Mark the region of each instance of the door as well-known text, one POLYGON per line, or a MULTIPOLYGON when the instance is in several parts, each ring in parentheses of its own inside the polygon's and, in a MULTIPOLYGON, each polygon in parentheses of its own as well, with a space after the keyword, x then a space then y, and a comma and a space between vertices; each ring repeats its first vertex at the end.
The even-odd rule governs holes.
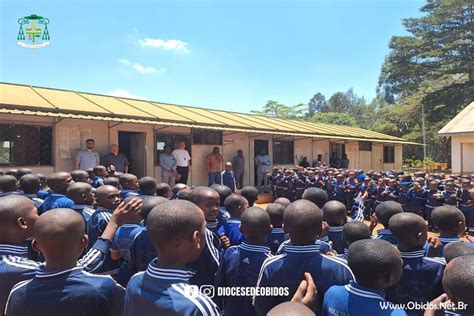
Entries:
POLYGON ((461 143, 461 173, 463 174, 467 174, 474 173, 474 159, 473 161, 472 157, 474 154, 474 143, 461 143))
MULTIPOLYGON (((254 158, 264 150, 266 154, 269 154, 269 148, 268 141, 266 140, 254 140, 254 158)), ((254 185, 257 186, 257 167, 254 159, 254 185)))
POLYGON ((381 144, 373 144, 372 147, 372 169, 378 171, 382 171, 384 170, 383 159, 383 145, 381 144))
POLYGON ((129 167, 129 172, 135 174, 138 178, 142 177, 146 175, 146 134, 138 132, 125 132, 119 131, 118 137, 120 150, 128 159, 130 164, 129 167))

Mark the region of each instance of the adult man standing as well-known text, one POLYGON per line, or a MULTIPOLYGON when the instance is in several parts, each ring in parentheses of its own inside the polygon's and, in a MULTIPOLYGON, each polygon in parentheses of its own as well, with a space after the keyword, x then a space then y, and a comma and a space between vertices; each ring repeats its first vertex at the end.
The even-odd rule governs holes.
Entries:
POLYGON ((207 156, 208 178, 208 186, 210 186, 217 183, 217 184, 221 184, 221 178, 220 180, 222 169, 222 165, 224 161, 222 156, 219 151, 219 147, 214 147, 213 152, 208 154, 207 156))
POLYGON ((234 174, 238 190, 239 188, 240 190, 243 186, 243 178, 245 170, 245 159, 243 155, 243 151, 239 149, 237 152, 237 157, 236 155, 233 159, 233 164, 234 174))
POLYGON ((95 143, 96 142, 92 139, 87 139, 86 142, 86 148, 87 149, 78 151, 76 155, 76 169, 85 170, 92 168, 100 164, 100 158, 99 154, 95 151, 93 150, 95 143))
POLYGON ((119 152, 119 146, 116 144, 112 144, 110 148, 110 153, 106 154, 103 159, 103 165, 107 167, 108 169, 112 164, 115 168, 115 171, 124 173, 128 173, 129 166, 129 162, 127 158, 124 154, 119 152))
POLYGON ((267 155, 265 149, 262 149, 259 155, 257 155, 255 159, 255 163, 257 167, 257 187, 259 191, 259 192, 266 191, 267 189, 267 175, 270 171, 271 160, 270 159, 269 155, 267 155), (263 187, 262 184, 262 180, 263 182, 263 187))
POLYGON ((180 183, 187 184, 188 176, 189 172, 189 168, 191 165, 191 156, 190 156, 188 151, 184 148, 186 148, 185 142, 181 141, 178 146, 178 149, 175 149, 172 153, 176 160, 177 165, 176 169, 177 173, 181 175, 181 178, 176 182, 180 183))
POLYGON ((167 144, 164 148, 164 152, 160 154, 159 161, 161 169, 162 182, 169 184, 172 188, 175 184, 175 177, 177 164, 175 156, 171 154, 171 146, 167 144))

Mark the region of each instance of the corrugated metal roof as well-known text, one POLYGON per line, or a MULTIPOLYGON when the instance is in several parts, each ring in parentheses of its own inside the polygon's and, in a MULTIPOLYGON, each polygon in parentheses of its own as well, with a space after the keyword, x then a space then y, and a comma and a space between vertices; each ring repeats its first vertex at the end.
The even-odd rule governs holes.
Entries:
POLYGON ((415 144, 396 137, 358 128, 310 122, 298 120, 283 119, 257 115, 199 108, 109 96, 64 90, 7 83, 0 83, 0 113, 6 113, 96 120, 174 126, 192 127, 227 131, 257 133, 306 137, 343 139, 393 143, 415 144))
POLYGON ((465 108, 459 113, 438 132, 439 134, 447 136, 462 134, 474 134, 474 101, 465 108))

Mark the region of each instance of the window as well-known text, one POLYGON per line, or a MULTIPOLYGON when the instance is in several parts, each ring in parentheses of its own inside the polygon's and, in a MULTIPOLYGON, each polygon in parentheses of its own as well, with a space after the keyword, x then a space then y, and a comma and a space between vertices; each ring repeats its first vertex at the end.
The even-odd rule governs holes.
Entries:
POLYGON ((276 164, 294 164, 294 142, 292 141, 274 141, 273 144, 273 162, 276 164))
POLYGON ((52 147, 53 139, 52 128, 48 127, 28 125, 0 125, 0 165, 23 166, 48 165, 52 165, 52 147))
POLYGON ((372 144, 371 142, 361 141, 359 143, 359 150, 362 151, 372 151, 372 144))
POLYGON ((222 132, 220 131, 205 130, 199 129, 193 129, 192 133, 193 135, 193 144, 217 145, 222 145, 222 132))
POLYGON ((186 135, 161 134, 157 134, 155 140, 156 148, 156 154, 155 165, 159 166, 159 158, 160 154, 164 151, 164 147, 167 145, 171 145, 171 150, 177 149, 180 142, 184 141, 186 145, 186 149, 192 157, 191 150, 190 137, 186 135))
POLYGON ((384 163, 394 163, 394 147, 392 146, 384 146, 384 163))

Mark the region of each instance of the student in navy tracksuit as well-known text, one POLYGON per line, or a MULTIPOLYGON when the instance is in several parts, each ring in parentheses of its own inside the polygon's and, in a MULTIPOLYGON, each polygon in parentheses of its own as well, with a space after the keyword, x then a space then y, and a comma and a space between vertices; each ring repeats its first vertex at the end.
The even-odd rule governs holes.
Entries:
MULTIPOLYGON (((437 249, 436 254, 437 257, 443 257, 443 247, 450 243, 461 241, 460 236, 464 233, 465 229, 465 219, 463 213, 457 208, 453 206, 449 205, 446 205, 435 208, 432 213, 432 219, 435 226, 439 231, 439 236, 438 238, 441 244, 441 246, 437 249)), ((425 255, 428 256, 428 249, 425 249, 426 251, 425 255)))
POLYGON ((463 179, 461 189, 457 191, 458 195, 459 205, 460 210, 462 211, 465 216, 466 222, 466 226, 470 229, 474 229, 474 190, 472 185, 469 179, 463 179))
POLYGON ((334 183, 333 184, 334 199, 341 202, 345 204, 346 200, 345 199, 345 193, 347 185, 344 179, 342 174, 336 174, 334 183))
POLYGON ((288 238, 282 227, 285 208, 282 204, 276 203, 271 203, 267 205, 266 210, 270 217, 272 228, 271 234, 268 234, 265 246, 270 248, 271 254, 276 254, 279 247, 284 241, 288 239, 288 238))
POLYGON ((82 182, 77 182, 70 185, 67 190, 66 196, 74 202, 74 206, 69 207, 82 215, 86 224, 86 228, 90 218, 95 211, 92 206, 94 200, 94 196, 92 192, 92 187, 90 184, 82 182))
MULTIPOLYGON (((223 253, 216 280, 216 286, 229 287, 253 287, 257 282, 258 277, 263 261, 271 256, 269 247, 264 246, 268 234, 271 230, 270 217, 263 209, 253 207, 246 210, 242 215, 241 219, 242 223, 241 227, 246 239, 239 245, 230 247, 223 253)), ((257 315, 252 304, 252 298, 247 296, 226 296, 224 299, 224 313, 231 316, 236 315, 246 316, 251 315, 257 315)))
POLYGON ((50 175, 47 180, 47 184, 50 190, 44 200, 44 202, 39 209, 39 213, 41 214, 49 210, 54 208, 69 207, 74 204, 71 200, 66 197, 66 192, 68 187, 71 183, 72 179, 70 174, 66 172, 58 172, 50 175))
POLYGON ((19 188, 23 191, 23 195, 31 200, 35 205, 38 209, 44 202, 44 200, 37 197, 37 194, 39 190, 40 186, 40 181, 39 177, 33 174, 26 174, 21 177, 19 181, 19 188))
POLYGON ((402 261, 398 252, 391 244, 383 240, 368 239, 354 242, 349 248, 348 264, 354 274, 356 281, 351 280, 349 284, 332 286, 325 294, 322 309, 322 313, 317 315, 328 316, 338 316, 342 315, 359 316, 386 316, 402 316, 407 315, 403 310, 397 309, 388 302, 385 297, 384 290, 398 282, 402 275, 402 261))
POLYGON ((36 274, 32 279, 21 282, 14 286, 9 296, 6 306, 6 315, 46 315, 50 316, 59 315, 119 315, 123 314, 124 289, 108 276, 100 276, 87 273, 82 266, 77 266, 77 260, 88 244, 87 236, 84 234, 85 226, 82 216, 71 209, 56 209, 41 215, 35 223, 33 247, 42 253, 45 257, 45 264, 39 268, 36 274))
POLYGON ((89 246, 92 246, 100 235, 101 235, 111 218, 114 209, 119 205, 121 201, 119 191, 115 187, 106 185, 99 187, 96 191, 96 196, 97 208, 90 218, 88 223, 87 230, 87 234, 89 238, 89 246))
POLYGON ((231 246, 239 245, 244 239, 244 236, 240 228, 241 223, 240 218, 243 212, 248 208, 248 204, 247 200, 243 197, 234 193, 227 197, 223 205, 230 214, 231 218, 225 222, 223 226, 218 229, 218 236, 222 236, 223 233, 229 240, 231 246))
MULTIPOLYGON (((2 240, 2 244, 0 244, 0 310, 3 310, 9 293, 13 286, 20 281, 30 279, 35 275, 41 263, 28 260, 27 256, 28 252, 27 248, 22 241, 28 238, 31 238, 35 222, 38 217, 36 208, 27 198, 19 196, 0 199, 0 240, 2 240), (21 221, 23 225, 18 225, 21 221)), ((117 228, 121 222, 125 222, 138 216, 134 213, 139 204, 133 204, 130 211, 124 212, 126 206, 122 205, 119 212, 115 213, 111 220, 112 225, 108 225, 104 232, 94 245, 82 258, 78 263, 86 271, 94 273, 106 273, 111 270, 115 263, 110 258, 111 241, 117 228)))
POLYGON ((254 307, 259 315, 264 315, 273 307, 289 299, 295 292, 300 282, 304 277, 305 272, 310 273, 317 285, 318 290, 316 302, 314 309, 319 312, 322 300, 327 290, 334 285, 343 285, 354 279, 349 267, 340 260, 321 254, 315 242, 322 229, 322 214, 318 207, 313 203, 306 200, 298 200, 288 206, 284 215, 284 230, 289 234, 292 244, 285 247, 285 254, 267 259, 263 264, 256 287, 289 287, 290 297, 286 296, 254 296, 254 307))
POLYGON ((96 165, 93 169, 94 176, 91 181, 91 185, 95 188, 99 188, 99 187, 104 185, 104 181, 105 179, 108 175, 107 169, 105 166, 99 165, 97 167, 96 165))
POLYGON ((190 286, 190 278, 194 275, 194 271, 187 269, 189 263, 196 261, 205 247, 206 237, 205 218, 202 211, 195 204, 182 200, 175 200, 156 206, 148 215, 146 224, 150 239, 159 254, 159 258, 153 260, 149 265, 146 271, 138 273, 132 277, 128 284, 125 299, 124 316, 139 315, 143 316, 152 315, 201 315, 218 316, 219 312, 215 304, 206 296, 200 293, 198 289, 190 286))
MULTIPOLYGON (((193 269, 196 273, 190 278, 190 283, 196 285, 206 285, 213 284, 215 280, 215 274, 218 268, 220 254, 223 250, 221 242, 215 231, 217 230, 217 226, 215 230, 206 229, 205 233, 206 241, 205 249, 201 253, 196 261, 189 263, 188 268, 193 269)), ((219 194, 211 188, 207 187, 197 187, 192 190, 190 198, 191 202, 198 206, 203 212, 206 220, 206 227, 212 223, 217 223, 217 216, 219 211, 220 199, 219 194)))
MULTIPOLYGON (((427 237, 427 225, 425 221, 421 216, 411 213, 401 213, 393 216, 390 220, 389 225, 392 232, 396 237, 398 241, 398 246, 403 262, 403 274, 401 280, 396 284, 386 289, 387 299, 393 303, 400 304, 407 304, 410 302, 416 302, 422 304, 427 303, 434 299, 443 293, 442 281, 445 265, 444 259, 440 258, 429 258, 424 256, 424 247, 427 237)), ((422 308, 417 310, 407 310, 408 315, 423 315, 424 311, 422 308)))
POLYGON ((451 181, 447 181, 446 183, 445 190, 442 192, 444 197, 444 204, 446 205, 450 205, 457 206, 458 204, 457 194, 457 190, 455 187, 454 182, 451 181))
POLYGON ((411 188, 409 190, 407 194, 409 201, 409 211, 419 215, 421 216, 423 215, 427 197, 427 193, 422 187, 420 181, 414 181, 411 188))
POLYGON ((138 195, 139 183, 138 179, 135 175, 127 173, 126 174, 122 174, 119 178, 119 182, 121 187, 120 193, 120 197, 122 200, 130 196, 136 196, 138 195))
POLYGON ((343 228, 347 221, 347 211, 346 206, 342 203, 336 200, 332 200, 325 203, 322 209, 323 213, 323 218, 325 222, 329 225, 328 234, 329 241, 333 242, 332 243, 332 248, 339 254, 343 253, 346 247, 346 243, 343 238, 343 228))
MULTIPOLYGON (((230 188, 224 185, 220 184, 214 184, 210 187, 214 190, 219 194, 220 203, 219 206, 219 211, 217 217, 217 224, 214 232, 218 233, 217 232, 217 228, 218 230, 231 217, 229 213, 226 209, 224 205, 225 200, 232 192, 230 188)), ((211 228, 208 227, 210 230, 212 227, 211 228)))
POLYGON ((343 238, 346 244, 343 253, 339 254, 338 257, 346 261, 347 261, 348 257, 348 251, 350 244, 356 241, 366 239, 370 239, 371 236, 369 228, 365 223, 356 221, 346 223, 343 227, 343 238))
POLYGON ((225 170, 221 172, 220 176, 221 178, 221 184, 226 186, 230 188, 233 193, 237 190, 236 182, 233 170, 233 167, 231 162, 226 162, 225 165, 225 170))
POLYGON ((156 257, 156 251, 149 238, 148 237, 148 233, 146 227, 147 216, 154 207, 169 200, 163 197, 150 197, 144 201, 140 213, 144 227, 135 233, 132 240, 126 239, 126 243, 131 242, 128 250, 129 258, 127 265, 131 275, 132 275, 140 271, 145 271, 150 261, 156 257))
MULTIPOLYGON (((474 255, 464 255, 456 258, 449 262, 445 270, 443 280, 443 287, 446 293, 439 297, 442 301, 446 301, 448 298, 456 307, 463 303, 463 309, 451 310, 444 310, 445 315, 456 315, 467 316, 474 315, 474 296, 472 295, 474 287, 474 255)), ((429 313, 425 313, 426 316, 435 316, 437 311, 432 309, 429 313)))
POLYGON ((385 240, 395 245, 398 243, 396 238, 391 232, 389 226, 389 221, 392 216, 399 213, 403 212, 402 206, 397 202, 392 201, 388 201, 380 204, 376 207, 375 211, 375 215, 378 222, 384 226, 384 228, 377 231, 376 239, 380 239, 385 240))
MULTIPOLYGON (((157 189, 157 184, 156 180, 152 177, 143 177, 138 181, 139 183, 139 188, 138 197, 144 200, 148 199, 148 198, 156 195, 157 189)), ((170 191, 171 193, 171 189, 170 187, 170 191)))
POLYGON ((429 182, 429 187, 426 191, 426 195, 425 216, 428 222, 428 228, 431 229, 433 228, 433 224, 432 220, 431 215, 432 212, 435 207, 442 206, 444 201, 444 197, 441 192, 442 191, 438 190, 438 182, 433 180, 429 182))

